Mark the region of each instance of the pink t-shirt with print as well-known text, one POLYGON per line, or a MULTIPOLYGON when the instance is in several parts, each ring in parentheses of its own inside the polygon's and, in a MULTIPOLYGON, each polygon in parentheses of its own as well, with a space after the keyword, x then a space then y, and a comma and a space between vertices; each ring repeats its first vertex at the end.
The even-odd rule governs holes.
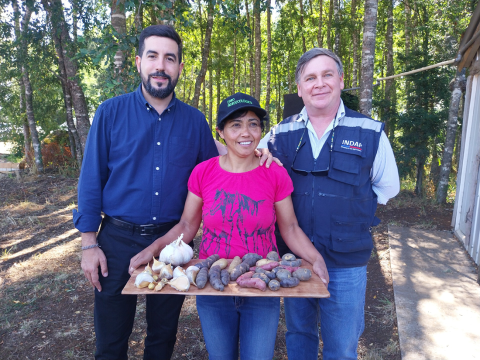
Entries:
POLYGON ((273 162, 269 169, 264 166, 260 166, 250 171, 242 173, 231 173, 222 169, 219 164, 219 156, 198 164, 194 169, 188 181, 188 190, 203 199, 202 215, 203 223, 203 235, 198 258, 203 259, 213 254, 219 254, 220 258, 226 258, 231 259, 236 256, 242 256, 250 252, 254 252, 264 257, 272 250, 277 250, 274 232, 275 228, 275 212, 274 203, 283 200, 293 192, 293 184, 286 170, 273 162))

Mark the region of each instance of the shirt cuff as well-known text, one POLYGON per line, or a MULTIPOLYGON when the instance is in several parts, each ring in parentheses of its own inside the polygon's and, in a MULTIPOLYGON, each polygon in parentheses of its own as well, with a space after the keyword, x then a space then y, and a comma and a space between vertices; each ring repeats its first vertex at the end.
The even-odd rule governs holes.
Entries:
POLYGON ((97 232, 102 221, 102 218, 99 214, 98 216, 92 215, 88 215, 79 213, 75 208, 73 211, 73 222, 76 229, 83 233, 90 232, 97 232))

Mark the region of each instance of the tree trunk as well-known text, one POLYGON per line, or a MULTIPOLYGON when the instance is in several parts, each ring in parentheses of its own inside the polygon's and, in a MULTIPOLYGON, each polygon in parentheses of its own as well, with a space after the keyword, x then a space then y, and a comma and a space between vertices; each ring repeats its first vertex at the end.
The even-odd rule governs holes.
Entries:
POLYGON ((43 173, 43 162, 41 150, 41 144, 38 135, 36 124, 33 107, 33 92, 32 90, 28 72, 25 65, 22 65, 22 76, 25 89, 25 98, 27 118, 32 141, 33 151, 35 162, 35 167, 34 172, 43 173))
MULTIPOLYGON (((41 144, 39 139, 34 115, 33 100, 33 92, 27 67, 28 59, 28 51, 27 36, 29 24, 33 10, 32 7, 33 3, 27 1, 24 10, 23 20, 20 23, 18 36, 19 35, 20 44, 18 53, 18 57, 20 64, 20 69, 22 76, 23 88, 25 96, 24 98, 25 102, 26 116, 28 123, 32 143, 35 166, 32 170, 35 173, 43 173, 43 163, 41 149, 41 144)), ((15 18, 19 20, 21 14, 16 1, 12 1, 12 6, 15 13, 15 18)))
POLYGON ((463 91, 465 90, 466 83, 465 74, 465 68, 461 72, 457 72, 456 76, 452 81, 450 85, 452 93, 450 103, 449 112, 449 116, 447 124, 446 138, 445 142, 440 171, 439 180, 437 191, 437 202, 442 204, 446 202, 449 179, 452 163, 452 158, 454 147, 454 143, 458 125, 458 120, 459 106, 463 91))
MULTIPOLYGON (((394 55, 393 48, 393 0, 388 0, 387 9, 387 17, 386 50, 387 50, 386 57, 387 76, 390 76, 394 74, 394 66, 393 59, 394 55)), ((394 102, 395 96, 391 93, 395 92, 395 86, 394 79, 390 79, 385 81, 385 97, 387 104, 385 111, 386 116, 382 119, 385 123, 385 132, 388 136, 390 127, 393 126, 392 119, 395 112, 396 106, 394 102)))
POLYGON ((261 27, 260 16, 261 18, 260 9, 260 0, 254 0, 254 8, 255 30, 255 95, 254 97, 260 102, 261 88, 261 31, 261 27))
POLYGON ((359 38, 359 34, 357 22, 357 0, 352 0, 351 7, 351 18, 353 30, 352 32, 353 58, 352 79, 351 86, 353 88, 358 86, 359 70, 358 56, 359 38))
POLYGON ((200 94, 201 86, 205 78, 206 73, 207 69, 209 55, 210 53, 211 37, 213 25, 214 7, 213 0, 209 0, 208 5, 207 12, 207 27, 206 29, 202 52, 202 63, 200 71, 196 79, 195 86, 195 90, 193 99, 192 104, 193 107, 198 108, 198 103, 200 94))
POLYGON ((335 0, 330 0, 329 3, 329 12, 328 16, 327 33, 327 45, 329 50, 332 50, 331 33, 332 24, 333 8, 333 1, 335 0))
POLYGON ((64 64, 67 77, 67 82, 70 92, 77 122, 76 127, 80 138, 83 154, 90 126, 90 122, 88 114, 88 109, 84 93, 81 87, 77 74, 78 66, 74 57, 76 55, 72 50, 72 45, 66 21, 64 16, 62 0, 41 0, 45 10, 49 13, 53 28, 56 29, 56 33, 59 38, 62 51, 64 64))
MULTIPOLYGON (((24 142, 25 159, 27 163, 30 163, 33 153, 31 145, 31 141, 28 120, 26 115, 25 96, 25 89, 22 76, 18 82, 20 87, 19 98, 19 108, 22 119, 24 142)), ((12 4, 14 19, 15 33, 15 37, 17 41, 21 39, 20 14, 17 1, 15 0, 11 2, 12 4)), ((20 56, 22 48, 18 48, 18 52, 20 56)), ((21 67, 19 70, 21 71, 21 67)))
POLYGON ((340 58, 340 29, 339 8, 339 0, 332 0, 333 2, 334 22, 335 33, 334 42, 334 51, 340 58))
POLYGON ((138 34, 142 31, 143 27, 143 11, 142 0, 140 0, 138 1, 138 5, 134 18, 134 23, 136 31, 138 34))
POLYGON ((237 73, 237 50, 236 41, 237 33, 235 28, 234 32, 233 47, 233 65, 232 84, 232 94, 235 94, 236 84, 235 84, 237 73))
POLYGON ((415 194, 419 196, 423 196, 423 175, 424 171, 425 159, 423 158, 417 157, 416 181, 415 194))
POLYGON ((299 0, 300 12, 300 25, 302 37, 302 49, 304 54, 307 50, 306 49, 306 45, 304 31, 305 27, 304 22, 304 15, 303 0, 299 0))
POLYGON ((27 163, 30 163, 33 152, 32 150, 31 143, 30 131, 27 117, 26 116, 26 112, 24 99, 25 93, 25 88, 23 84, 23 79, 20 85, 20 113, 22 114, 23 122, 22 121, 23 129, 24 143, 25 159, 27 163))
POLYGON ((267 112, 266 134, 270 129, 270 105, 271 83, 271 55, 272 51, 271 32, 271 10, 270 8, 271 4, 271 0, 267 0, 267 68, 266 91, 266 97, 265 108, 267 112))
POLYGON ((410 19, 411 15, 410 0, 404 0, 405 24, 404 22, 405 45, 405 54, 408 58, 410 51, 410 19))
MULTIPOLYGON (((219 62, 218 68, 216 72, 216 84, 217 90, 216 94, 217 100, 217 108, 220 104, 220 94, 221 76, 221 65, 219 62)), ((217 131, 216 134, 216 139, 219 140, 219 135, 217 131)), ((218 110, 217 111, 218 113, 218 110)))
MULTIPOLYGON (((126 36, 126 24, 125 5, 125 0, 111 0, 111 24, 115 31, 121 36, 126 36)), ((124 63, 125 59, 125 55, 123 51, 119 49, 116 53, 114 57, 114 63, 115 73, 116 77, 119 77, 123 68, 124 63)))
POLYGON ((213 80, 212 71, 212 67, 211 63, 208 70, 209 72, 209 84, 208 82, 209 90, 209 98, 210 102, 209 103, 209 111, 208 113, 209 123, 211 131, 213 131, 213 109, 214 105, 213 92, 213 80))
POLYGON ((362 51, 362 75, 360 83, 360 112, 367 116, 371 115, 372 104, 373 72, 375 52, 376 29, 377 19, 378 0, 365 0, 365 8, 364 31, 362 51))
MULTIPOLYGON (((323 20, 323 0, 319 0, 319 21, 317 37, 318 45, 319 48, 323 48, 323 36, 322 32, 323 20)), ((354 1, 356 0, 352 0, 354 1)))
POLYGON ((249 67, 250 73, 249 72, 250 96, 254 96, 255 92, 254 87, 254 72, 253 65, 254 63, 253 58, 253 54, 252 50, 253 46, 253 39, 251 26, 250 21, 250 17, 248 4, 248 0, 245 0, 245 4, 247 20, 247 26, 249 30, 248 38, 248 42, 249 48, 248 47, 249 60, 249 67))

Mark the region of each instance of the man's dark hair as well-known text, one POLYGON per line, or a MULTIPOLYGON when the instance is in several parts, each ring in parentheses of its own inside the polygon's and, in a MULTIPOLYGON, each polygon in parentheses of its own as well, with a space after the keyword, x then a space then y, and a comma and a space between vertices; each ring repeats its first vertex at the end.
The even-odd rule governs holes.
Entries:
POLYGON ((221 131, 223 131, 226 124, 229 120, 236 119, 245 116, 250 110, 254 112, 256 114, 260 121, 261 130, 263 131, 264 129, 266 119, 267 121, 267 116, 263 116, 252 109, 239 109, 231 114, 216 127, 221 131))
POLYGON ((182 41, 179 35, 174 28, 168 25, 151 25, 143 30, 140 35, 139 41, 138 52, 138 56, 142 57, 145 47, 145 39, 149 37, 154 36, 169 38, 175 41, 178 45, 178 59, 180 64, 182 61, 182 41))

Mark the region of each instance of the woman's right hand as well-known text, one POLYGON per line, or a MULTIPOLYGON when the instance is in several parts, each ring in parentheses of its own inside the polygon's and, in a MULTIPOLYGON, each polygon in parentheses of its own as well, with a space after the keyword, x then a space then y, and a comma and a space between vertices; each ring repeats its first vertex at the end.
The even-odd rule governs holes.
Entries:
POLYGON ((129 268, 129 274, 132 275, 135 270, 140 266, 148 263, 153 260, 154 254, 154 250, 153 252, 152 246, 149 246, 133 257, 131 258, 129 268))
POLYGON ((313 264, 313 270, 320 278, 327 288, 328 288, 329 278, 329 276, 327 268, 324 260, 322 256, 319 254, 313 264))

